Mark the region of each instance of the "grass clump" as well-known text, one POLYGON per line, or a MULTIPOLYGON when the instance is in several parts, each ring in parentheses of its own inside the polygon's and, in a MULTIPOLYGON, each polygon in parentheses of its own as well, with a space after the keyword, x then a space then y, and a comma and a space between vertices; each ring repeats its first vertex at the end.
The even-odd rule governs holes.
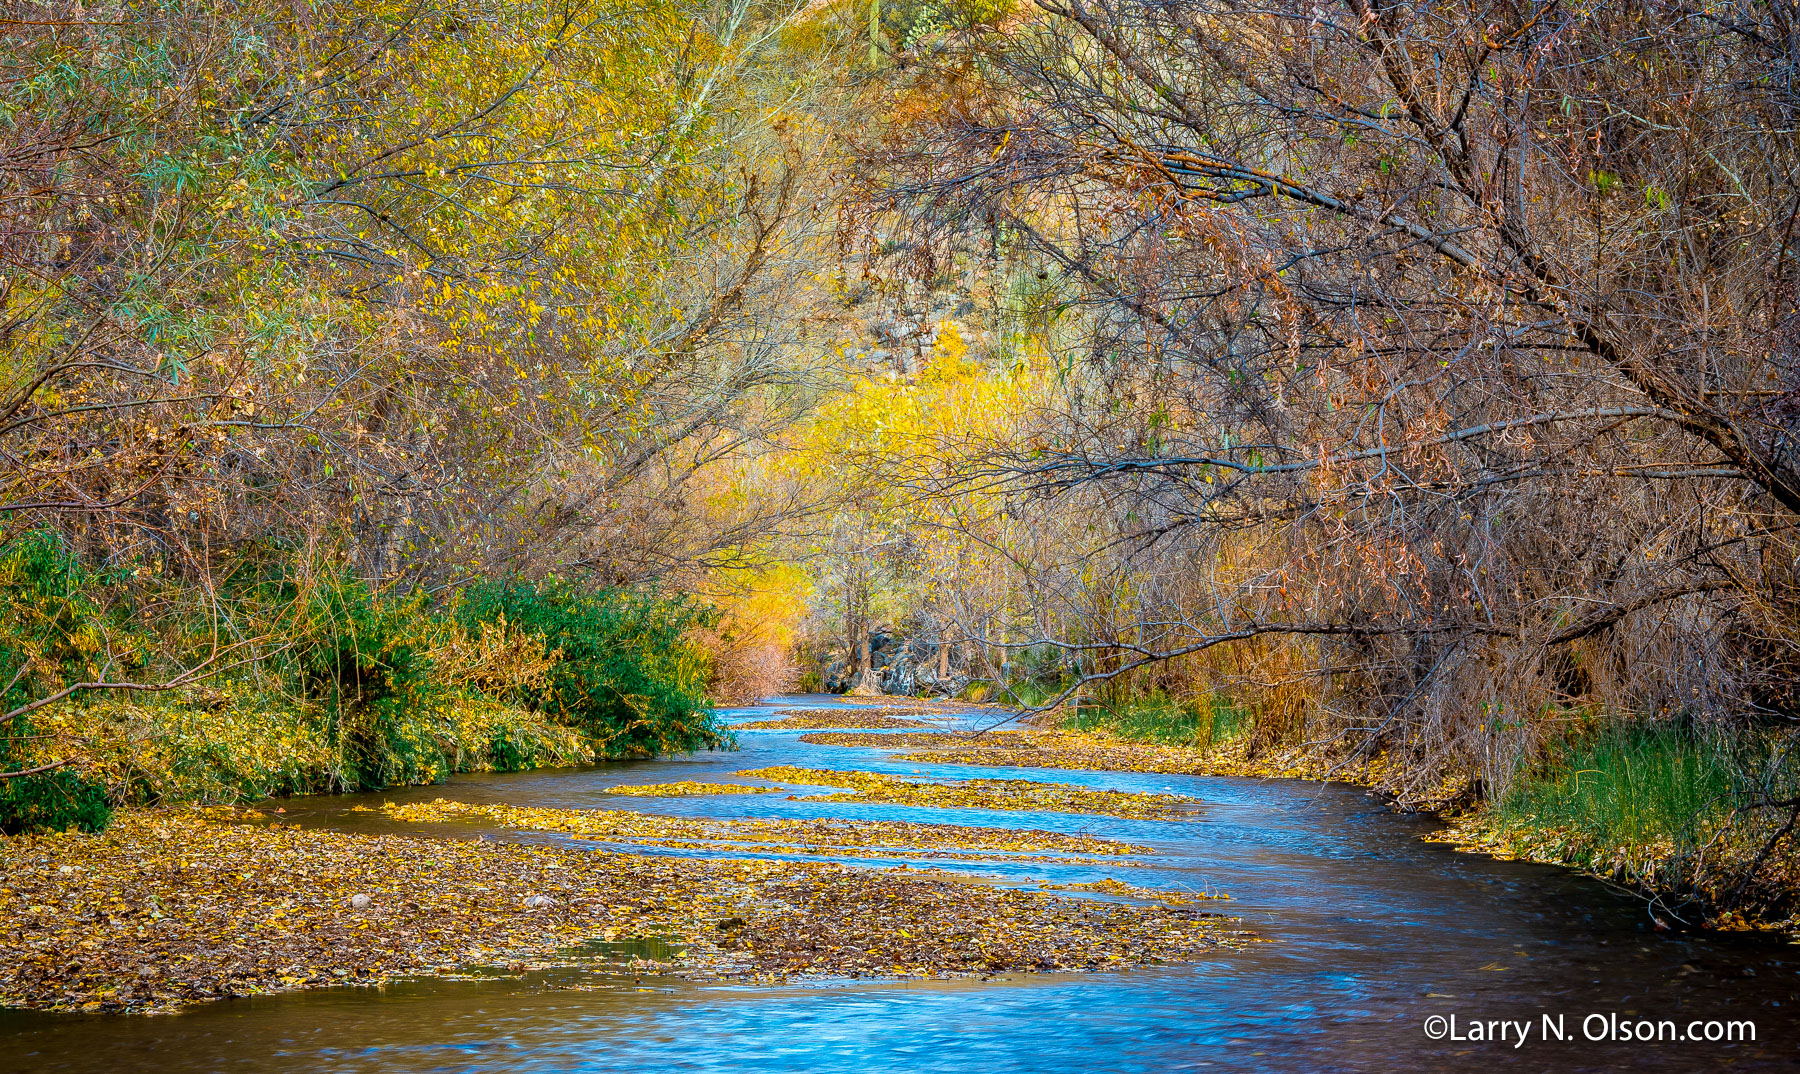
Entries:
POLYGON ((1203 749, 1219 747, 1238 739, 1251 730, 1252 716, 1247 709, 1220 695, 1208 694, 1196 699, 1181 700, 1159 692, 1111 705, 1082 706, 1069 721, 1070 730, 1108 735, 1124 740, 1203 749))
POLYGON ((1779 733, 1700 733, 1677 723, 1612 723, 1555 745, 1481 808, 1455 819, 1443 839, 1499 856, 1569 866, 1625 884, 1649 896, 1659 918, 1731 929, 1762 924, 1800 930, 1795 892, 1800 890, 1800 846, 1796 846, 1791 819, 1800 788, 1792 736, 1779 733))
POLYGON ((1729 748, 1668 725, 1615 725, 1555 749, 1545 761, 1520 775, 1492 805, 1493 817, 1504 826, 1557 834, 1574 853, 1624 848, 1685 852, 1696 848, 1732 805, 1732 793, 1738 782, 1738 762, 1729 748))

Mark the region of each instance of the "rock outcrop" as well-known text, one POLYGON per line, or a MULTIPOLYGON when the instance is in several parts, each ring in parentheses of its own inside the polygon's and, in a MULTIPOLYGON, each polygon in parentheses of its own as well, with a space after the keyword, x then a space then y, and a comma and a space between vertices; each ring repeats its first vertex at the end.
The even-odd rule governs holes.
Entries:
POLYGON ((903 696, 952 696, 966 687, 970 678, 966 661, 953 645, 949 654, 940 654, 938 638, 918 634, 903 636, 890 629, 872 631, 869 641, 869 668, 853 672, 847 654, 841 649, 827 653, 820 659, 821 683, 828 692, 867 696, 890 695, 903 696))

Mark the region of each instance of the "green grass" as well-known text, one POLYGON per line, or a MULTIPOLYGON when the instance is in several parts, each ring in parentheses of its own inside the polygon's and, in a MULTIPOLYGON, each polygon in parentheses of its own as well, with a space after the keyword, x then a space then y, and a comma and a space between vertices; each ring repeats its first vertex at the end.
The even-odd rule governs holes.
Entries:
POLYGON ((1127 740, 1203 748, 1209 748, 1237 738, 1248 731, 1251 725, 1251 715, 1248 710, 1220 695, 1211 695, 1195 700, 1181 701, 1159 693, 1111 706, 1091 706, 1082 708, 1072 720, 1072 727, 1077 730, 1105 732, 1127 740))
POLYGON ((1544 830, 1561 829, 1594 847, 1644 846, 1665 841, 1681 849, 1696 845, 1703 821, 1720 813, 1737 781, 1736 768, 1729 750, 1672 727, 1637 726, 1610 727, 1592 738, 1563 747, 1544 764, 1518 778, 1494 806, 1495 815, 1504 823, 1544 830))

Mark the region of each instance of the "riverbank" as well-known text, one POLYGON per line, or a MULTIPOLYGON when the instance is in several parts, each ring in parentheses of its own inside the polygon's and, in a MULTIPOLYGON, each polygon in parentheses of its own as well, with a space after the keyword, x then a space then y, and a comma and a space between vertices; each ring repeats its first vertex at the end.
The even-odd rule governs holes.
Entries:
POLYGON ((706 979, 992 976, 1001 973, 1113 969, 1192 958, 1241 939, 1226 919, 1177 904, 1105 901, 996 887, 928 869, 853 869, 835 863, 658 856, 481 840, 303 830, 255 812, 214 808, 122 812, 103 834, 69 832, 0 838, 0 1004, 61 1010, 159 1012, 231 997, 504 967, 516 972, 558 964, 706 979))
POLYGON ((1675 731, 1614 729, 1564 743, 1494 796, 1465 776, 1420 781, 1416 767, 1393 753, 1335 755, 1323 749, 1257 747, 1251 714, 1216 706, 1200 712, 1163 705, 1100 715, 1088 711, 1039 728, 1001 728, 973 740, 914 733, 880 736, 849 733, 811 735, 808 741, 840 745, 904 744, 914 749, 901 758, 957 764, 1338 780, 1381 791, 1396 808, 1438 816, 1447 826, 1432 838, 1493 857, 1564 867, 1620 886, 1645 899, 1659 928, 1761 929, 1800 935, 1800 803, 1786 759, 1793 751, 1792 741, 1701 743, 1675 731))
MULTIPOLYGON (((11 1009, 0 1011, 1 1069, 66 1074, 358 1071, 666 1070, 737 1071, 751 1055, 760 1069, 1027 1073, 1046 1070, 1178 1070, 1209 1062, 1223 1070, 1301 1069, 1540 1070, 1576 1053, 1556 1046, 1485 1049, 1428 1040, 1419 1027, 1432 1014, 1526 1010, 1612 1011, 1755 1019, 1765 1043, 1736 1049, 1611 1046, 1586 1065, 1686 1072, 1729 1060, 1735 1069, 1787 1069, 1794 949, 1771 936, 1699 933, 1655 935, 1639 909, 1583 878, 1420 841, 1428 821, 1393 814, 1347 784, 1133 774, 994 772, 894 761, 878 753, 799 743, 799 732, 743 731, 738 751, 558 771, 462 777, 445 786, 345 797, 282 799, 279 821, 373 836, 451 836, 619 847, 614 837, 561 830, 627 815, 680 821, 639 853, 724 858, 802 854, 882 867, 908 860, 884 848, 920 838, 901 821, 987 825, 954 860, 911 860, 903 877, 934 865, 1011 886, 1110 900, 1231 895, 1198 907, 1232 913, 1267 941, 1205 948, 1192 960, 1114 972, 978 974, 941 979, 888 976, 758 979, 633 975, 630 955, 666 961, 666 948, 601 941, 536 957, 546 971, 456 968, 394 977, 386 987, 319 987, 185 1007, 180 1017, 132 1017, 11 1009), (610 797, 612 786, 747 781, 738 771, 774 766, 883 771, 931 781, 1008 775, 1124 791, 1182 793, 1204 801, 1199 823, 796 802, 779 795, 712 795, 680 800, 610 797), (431 820, 441 796, 484 814, 431 820), (1021 851, 1000 841, 1048 844, 1033 828, 1059 835, 1058 848, 1021 851), (606 973, 553 962, 613 959, 606 973), (766 837, 755 849, 727 844, 752 833, 766 837)), ((762 710, 725 712, 728 727, 764 716, 762 710)), ((794 702, 817 711, 834 703, 810 697, 794 702)))

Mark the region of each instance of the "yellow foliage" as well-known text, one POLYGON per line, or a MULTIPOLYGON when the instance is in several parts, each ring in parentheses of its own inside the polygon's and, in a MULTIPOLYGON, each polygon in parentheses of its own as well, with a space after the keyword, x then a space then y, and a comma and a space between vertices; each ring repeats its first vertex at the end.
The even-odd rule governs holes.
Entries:
MULTIPOLYGON (((37 721, 46 741, 81 747, 85 768, 113 790, 114 798, 121 801, 226 803, 333 789, 346 762, 329 716, 318 707, 297 702, 252 681, 221 680, 214 686, 146 701, 110 696, 41 710, 37 721)), ((579 732, 530 711, 481 698, 439 694, 424 708, 418 729, 427 747, 443 754, 442 772, 503 770, 524 761, 543 766, 591 763, 594 754, 579 732)))
POLYGON ((489 693, 542 689, 548 681, 550 672, 561 655, 559 650, 549 651, 542 636, 518 628, 508 622, 502 612, 497 623, 480 622, 478 636, 473 637, 460 630, 449 630, 437 646, 429 651, 435 680, 447 687, 467 687, 489 693))

